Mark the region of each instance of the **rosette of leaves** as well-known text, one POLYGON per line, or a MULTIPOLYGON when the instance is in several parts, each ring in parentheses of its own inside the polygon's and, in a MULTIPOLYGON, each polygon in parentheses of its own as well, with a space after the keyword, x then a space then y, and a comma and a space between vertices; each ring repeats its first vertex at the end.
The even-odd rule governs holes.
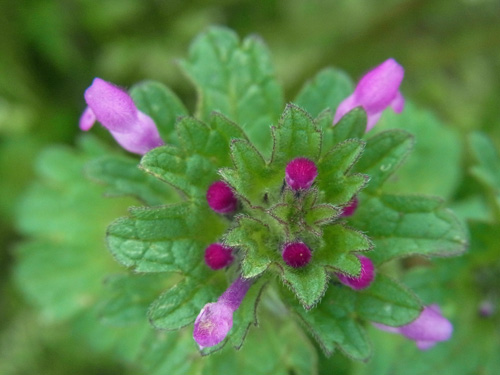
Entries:
MULTIPOLYGON (((129 216, 117 220, 108 227, 107 243, 116 260, 136 273, 163 273, 178 283, 160 294, 148 309, 149 320, 159 330, 176 330, 191 324, 206 303, 215 301, 237 273, 256 280, 234 317, 234 325, 227 338, 215 347, 202 350, 207 354, 227 344, 241 348, 250 325, 257 324, 257 311, 262 312, 261 320, 290 313, 304 324, 328 356, 337 348, 352 358, 365 360, 370 356, 371 348, 363 326, 370 321, 396 326, 407 324, 419 315, 422 305, 418 298, 404 286, 378 269, 375 281, 366 290, 356 291, 336 282, 335 272, 355 276, 361 272, 357 252, 369 256, 377 267, 393 259, 416 255, 429 256, 447 256, 462 252, 467 244, 464 229, 439 198, 385 194, 383 184, 398 169, 413 147, 413 136, 403 130, 389 130, 367 138, 365 134, 366 116, 362 109, 354 109, 334 127, 332 111, 353 89, 346 75, 328 68, 306 84, 292 104, 285 106, 281 89, 275 78, 268 52, 259 39, 250 37, 240 42, 235 34, 225 29, 213 28, 195 40, 182 67, 197 87, 199 98, 196 114, 192 117, 166 87, 152 82, 137 85, 131 92, 139 108, 155 120, 167 144, 149 152, 140 160, 139 168, 172 188, 177 194, 168 193, 165 206, 144 198, 151 206, 131 208, 129 216), (296 157, 307 157, 318 166, 318 176, 312 188, 298 193, 290 191, 284 182, 286 164, 296 157), (209 209, 205 196, 209 185, 221 179, 231 186, 241 203, 235 215, 220 215, 209 209), (204 249, 213 242, 222 242, 234 248, 236 260, 227 270, 213 271, 203 261, 204 249), (313 251, 310 263, 300 269, 287 266, 281 256, 282 245, 299 239, 313 251), (341 211, 356 197, 360 205, 352 217, 344 218, 341 211), (256 309, 260 299, 265 301, 264 307, 256 309)), ((119 185, 112 176, 120 175, 121 168, 100 168, 96 176, 121 192, 138 196, 151 191, 145 181, 121 177, 119 185)))

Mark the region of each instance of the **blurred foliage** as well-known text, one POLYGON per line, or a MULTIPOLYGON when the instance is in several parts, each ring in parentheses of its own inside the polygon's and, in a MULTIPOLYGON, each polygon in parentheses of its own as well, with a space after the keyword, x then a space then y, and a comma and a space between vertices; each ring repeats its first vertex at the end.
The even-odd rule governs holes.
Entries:
MULTIPOLYGON (((427 157, 430 164, 445 156, 461 162, 461 169, 442 170, 447 181, 439 185, 439 167, 435 166, 426 172, 435 179, 431 185, 418 184, 418 191, 445 195, 465 220, 474 218, 472 244, 482 244, 481 233, 498 233, 498 197, 485 187, 480 168, 464 174, 477 160, 477 149, 460 154, 454 142, 466 143, 467 134, 474 130, 482 130, 493 148, 500 146, 500 29, 500 3, 496 0, 300 0, 281 1, 273 0, 194 0, 189 2, 177 0, 21 0, 0 2, 0 174, 0 239, 3 245, 0 251, 0 347, 0 374, 119 373, 116 365, 81 353, 68 337, 68 327, 46 327, 36 314, 28 309, 9 279, 12 272, 12 249, 18 235, 13 231, 13 218, 18 196, 33 179, 35 162, 40 149, 50 143, 72 144, 78 132, 77 119, 84 106, 82 93, 96 75, 124 86, 147 78, 166 82, 193 111, 194 107, 194 90, 181 73, 175 61, 187 55, 186 47, 196 34, 211 24, 227 25, 243 36, 253 32, 261 35, 270 48, 287 101, 296 96, 303 82, 328 65, 339 67, 356 78, 369 68, 392 56, 406 68, 406 74, 401 91, 419 107, 427 107, 449 126, 441 126, 416 146, 415 154, 427 157), (440 138, 447 139, 440 153, 436 147, 440 138), (437 153, 431 157, 425 153, 431 145, 437 153), (478 182, 472 182, 471 177, 479 174, 478 182), (460 183, 458 190, 450 180, 460 183)), ((435 125, 434 117, 411 121, 412 131, 435 125)), ((402 180, 413 173, 411 161, 400 173, 402 180)), ((488 245, 488 259, 495 258, 498 251, 494 245, 488 245)), ((495 325, 484 330, 498 331, 498 312, 495 325)), ((466 275, 468 258, 461 258, 466 275)), ((343 360, 338 358, 337 370, 342 370, 343 360)), ((109 139, 103 130, 97 132, 102 138, 109 139)), ((484 262, 479 254, 473 264, 484 262)), ((467 296, 476 293, 473 287, 467 296)), ((380 350, 390 352, 390 347, 380 350)))

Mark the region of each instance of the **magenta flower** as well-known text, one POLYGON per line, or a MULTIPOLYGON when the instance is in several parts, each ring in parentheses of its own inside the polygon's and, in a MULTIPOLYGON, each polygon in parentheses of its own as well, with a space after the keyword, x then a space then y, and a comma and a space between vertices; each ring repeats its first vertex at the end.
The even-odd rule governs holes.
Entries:
POLYGON ((334 125, 347 113, 356 107, 361 106, 366 111, 368 118, 366 131, 370 131, 380 118, 383 111, 390 106, 396 113, 400 113, 404 107, 404 99, 398 88, 403 80, 404 72, 404 68, 391 58, 371 70, 361 78, 353 94, 340 103, 336 111, 334 119, 334 125))
POLYGON ((295 158, 287 164, 285 171, 285 178, 286 182, 292 190, 307 189, 311 186, 317 176, 318 172, 317 168, 314 162, 306 158, 295 158))
POLYGON ((337 272, 337 276, 340 282, 356 290, 364 289, 371 285, 375 275, 374 265, 370 259, 364 256, 360 255, 356 255, 360 261, 361 265, 361 269, 359 277, 348 276, 337 272))
POLYGON ((152 149, 164 144, 160 136, 155 123, 149 116, 138 110, 129 94, 120 88, 99 78, 95 78, 91 86, 85 91, 84 96, 88 106, 83 113, 80 119, 80 128, 85 131, 89 130, 97 120, 106 128, 107 128, 116 140, 125 150, 138 154, 144 154, 152 149))
POLYGON ((289 243, 284 246, 282 251, 282 255, 283 259, 288 266, 295 268, 300 268, 306 266, 310 262, 311 256, 311 251, 305 243, 299 242, 295 242, 293 243, 289 243))
POLYGON ((206 263, 211 269, 216 270, 227 267, 232 263, 234 259, 232 253, 232 248, 223 245, 219 243, 213 243, 206 248, 204 258, 206 263))
POLYGON ((425 307, 418 318, 409 324, 399 327, 392 327, 376 323, 373 324, 378 328, 389 332, 401 334, 407 338, 415 341, 417 346, 421 350, 425 350, 431 348, 438 342, 450 339, 453 329, 452 323, 442 316, 439 306, 436 304, 425 307))
POLYGON ((236 210, 238 201, 229 185, 222 181, 217 181, 210 185, 207 191, 206 198, 210 208, 216 212, 224 214, 229 213, 236 210))
POLYGON ((205 305, 196 319, 194 325, 193 337, 201 349, 208 347, 214 346, 223 341, 231 329, 233 324, 233 314, 239 307, 248 290, 253 282, 251 279, 245 279, 238 277, 220 297, 215 303, 209 303, 205 305))
POLYGON ((355 212, 358 206, 359 201, 358 200, 356 197, 350 201, 348 205, 344 207, 340 216, 343 217, 347 217, 352 216, 355 212))

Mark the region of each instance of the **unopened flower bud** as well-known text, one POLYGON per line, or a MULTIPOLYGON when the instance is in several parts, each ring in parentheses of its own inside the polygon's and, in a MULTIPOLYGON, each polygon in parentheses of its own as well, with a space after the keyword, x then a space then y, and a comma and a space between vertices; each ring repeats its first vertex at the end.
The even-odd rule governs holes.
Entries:
POLYGON ((227 267, 232 263, 234 259, 232 253, 232 248, 223 245, 219 243, 213 243, 206 248, 204 258, 206 263, 211 269, 216 270, 227 267))
POLYGON ((355 212, 358 206, 358 200, 355 196, 355 198, 353 198, 347 206, 343 208, 341 215, 341 217, 347 217, 352 216, 355 212))
POLYGON ((359 277, 348 276, 340 273, 337 273, 340 282, 356 290, 364 289, 371 285, 375 275, 374 269, 374 265, 370 259, 366 257, 361 255, 357 255, 357 256, 361 263, 361 269, 359 277))
POLYGON ((314 181, 317 176, 318 172, 317 168, 314 162, 306 158, 296 158, 289 162, 286 167, 285 172, 285 178, 286 182, 292 190, 306 189, 310 188, 314 181))
POLYGON ((299 242, 285 244, 283 248, 282 255, 283 259, 288 266, 295 268, 300 268, 306 266, 310 262, 311 256, 311 251, 305 243, 299 242))
POLYGON ((229 213, 235 210, 237 206, 238 201, 230 187, 226 183, 222 181, 216 181, 208 188, 206 196, 209 205, 211 209, 218 213, 223 213, 221 214, 229 213))

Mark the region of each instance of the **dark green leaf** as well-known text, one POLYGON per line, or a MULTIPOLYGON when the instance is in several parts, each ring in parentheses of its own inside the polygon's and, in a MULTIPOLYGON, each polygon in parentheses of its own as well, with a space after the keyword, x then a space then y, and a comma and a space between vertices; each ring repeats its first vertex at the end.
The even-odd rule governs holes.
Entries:
POLYGON ((376 248, 370 257, 378 264, 385 262, 393 258, 407 256, 415 254, 442 256, 456 255, 464 251, 467 245, 467 238, 464 228, 451 211, 441 208, 442 202, 438 199, 419 196, 396 196, 392 195, 372 196, 362 194, 360 200, 356 214, 350 220, 352 225, 366 233, 373 241, 376 248))
POLYGON ((381 185, 390 177, 403 162, 413 147, 414 140, 412 135, 402 130, 390 130, 378 134, 368 139, 365 150, 361 158, 356 165, 355 170, 366 174, 370 176, 370 182, 366 188, 367 191, 374 192, 380 189, 381 185))
POLYGON ((206 208, 200 208, 188 202, 180 204, 160 207, 152 209, 139 208, 131 209, 131 217, 122 218, 117 220, 108 227, 107 243, 112 253, 119 262, 128 267, 132 267, 136 272, 180 272, 188 274, 199 265, 203 263, 203 250, 209 244, 217 241, 227 225, 224 220, 206 208))

